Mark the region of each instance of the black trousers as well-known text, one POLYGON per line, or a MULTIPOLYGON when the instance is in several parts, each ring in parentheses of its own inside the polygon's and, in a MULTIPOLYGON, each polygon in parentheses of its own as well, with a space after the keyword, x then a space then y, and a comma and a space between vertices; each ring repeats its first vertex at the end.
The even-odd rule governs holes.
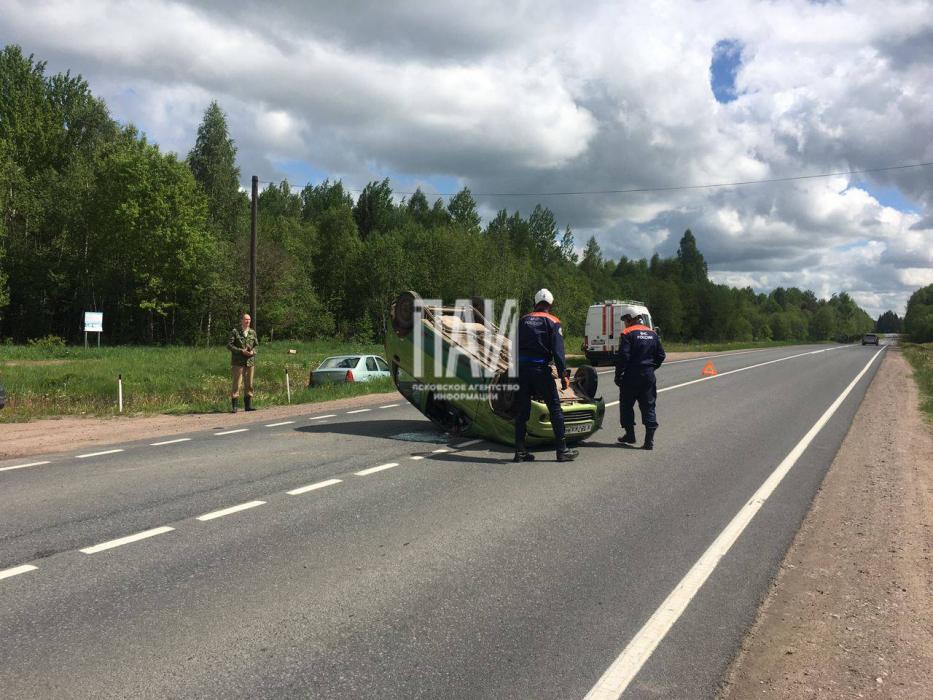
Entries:
POLYGON ((622 427, 626 429, 634 429, 635 423, 634 404, 638 403, 643 425, 647 428, 657 428, 656 407, 657 390, 654 372, 633 375, 625 375, 620 393, 620 422, 622 427))
POLYGON ((515 423, 515 437, 516 445, 524 444, 526 432, 526 424, 530 417, 532 396, 541 397, 547 405, 556 440, 560 443, 564 439, 565 431, 564 420, 558 392, 555 381, 552 376, 550 366, 546 364, 538 364, 524 363, 519 365, 518 413, 515 423))

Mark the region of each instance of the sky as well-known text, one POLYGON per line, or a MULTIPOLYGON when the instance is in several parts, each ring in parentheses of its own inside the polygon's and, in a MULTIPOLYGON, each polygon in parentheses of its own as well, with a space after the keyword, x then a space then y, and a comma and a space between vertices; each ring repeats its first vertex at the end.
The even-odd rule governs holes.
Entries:
POLYGON ((81 73, 119 121, 136 125, 165 150, 187 155, 207 104, 216 99, 227 114, 245 187, 251 175, 301 186, 330 177, 358 191, 370 180, 388 177, 400 199, 420 186, 431 198, 470 186, 487 221, 501 207, 527 215, 538 202, 552 209, 561 227, 571 225, 579 248, 593 234, 608 258, 672 255, 685 228, 693 230, 715 281, 766 291, 778 286, 807 287, 823 297, 847 290, 873 317, 890 308, 902 315, 910 292, 933 281, 933 166, 741 186, 696 188, 701 185, 852 171, 933 162, 933 1, 838 2, 721 0, 658 2, 540 0, 515 2, 451 0, 377 2, 286 0, 261 5, 225 1, 105 0, 0 0, 0 40, 48 62, 48 70, 81 73), (621 194, 594 194, 605 190, 679 188, 687 189, 621 194))

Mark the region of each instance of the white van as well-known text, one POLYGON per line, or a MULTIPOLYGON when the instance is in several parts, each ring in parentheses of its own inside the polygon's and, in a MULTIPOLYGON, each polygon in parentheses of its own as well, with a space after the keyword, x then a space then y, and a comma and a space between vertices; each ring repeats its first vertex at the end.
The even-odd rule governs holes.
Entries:
POLYGON ((649 311, 643 302, 630 300, 608 300, 590 306, 587 312, 584 341, 582 349, 589 363, 595 366, 603 362, 612 364, 619 349, 622 332, 624 328, 623 315, 630 314, 640 315, 645 325, 653 329, 653 322, 649 311))

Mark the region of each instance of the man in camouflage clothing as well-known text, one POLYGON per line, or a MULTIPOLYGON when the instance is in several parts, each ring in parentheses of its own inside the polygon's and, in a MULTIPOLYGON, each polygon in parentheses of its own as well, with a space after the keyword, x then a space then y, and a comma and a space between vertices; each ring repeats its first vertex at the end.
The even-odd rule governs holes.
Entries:
POLYGON ((253 381, 255 365, 256 346, 258 345, 258 339, 254 330, 250 328, 251 317, 248 313, 244 313, 241 319, 241 327, 232 329, 227 346, 231 353, 232 390, 231 403, 231 412, 236 414, 237 410, 241 381, 244 385, 244 404, 246 412, 255 410, 251 403, 253 392, 253 381))

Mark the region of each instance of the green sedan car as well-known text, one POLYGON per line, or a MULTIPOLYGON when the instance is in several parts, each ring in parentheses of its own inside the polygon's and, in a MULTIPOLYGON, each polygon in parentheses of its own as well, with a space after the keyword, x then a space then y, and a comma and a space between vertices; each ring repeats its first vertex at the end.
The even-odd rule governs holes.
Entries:
MULTIPOLYGON (((415 292, 405 292, 390 307, 391 327, 386 334, 385 347, 394 383, 402 395, 437 426, 452 435, 482 438, 513 446, 517 390, 515 377, 509 375, 511 343, 476 307, 426 307, 415 292)), ((566 390, 561 389, 559 379, 554 372, 566 425, 566 438, 569 442, 581 440, 593 434, 601 427, 605 411, 604 399, 597 397, 598 376, 591 366, 577 368, 566 390)), ((529 446, 554 444, 555 439, 548 409, 542 401, 533 400, 526 441, 529 446)))

